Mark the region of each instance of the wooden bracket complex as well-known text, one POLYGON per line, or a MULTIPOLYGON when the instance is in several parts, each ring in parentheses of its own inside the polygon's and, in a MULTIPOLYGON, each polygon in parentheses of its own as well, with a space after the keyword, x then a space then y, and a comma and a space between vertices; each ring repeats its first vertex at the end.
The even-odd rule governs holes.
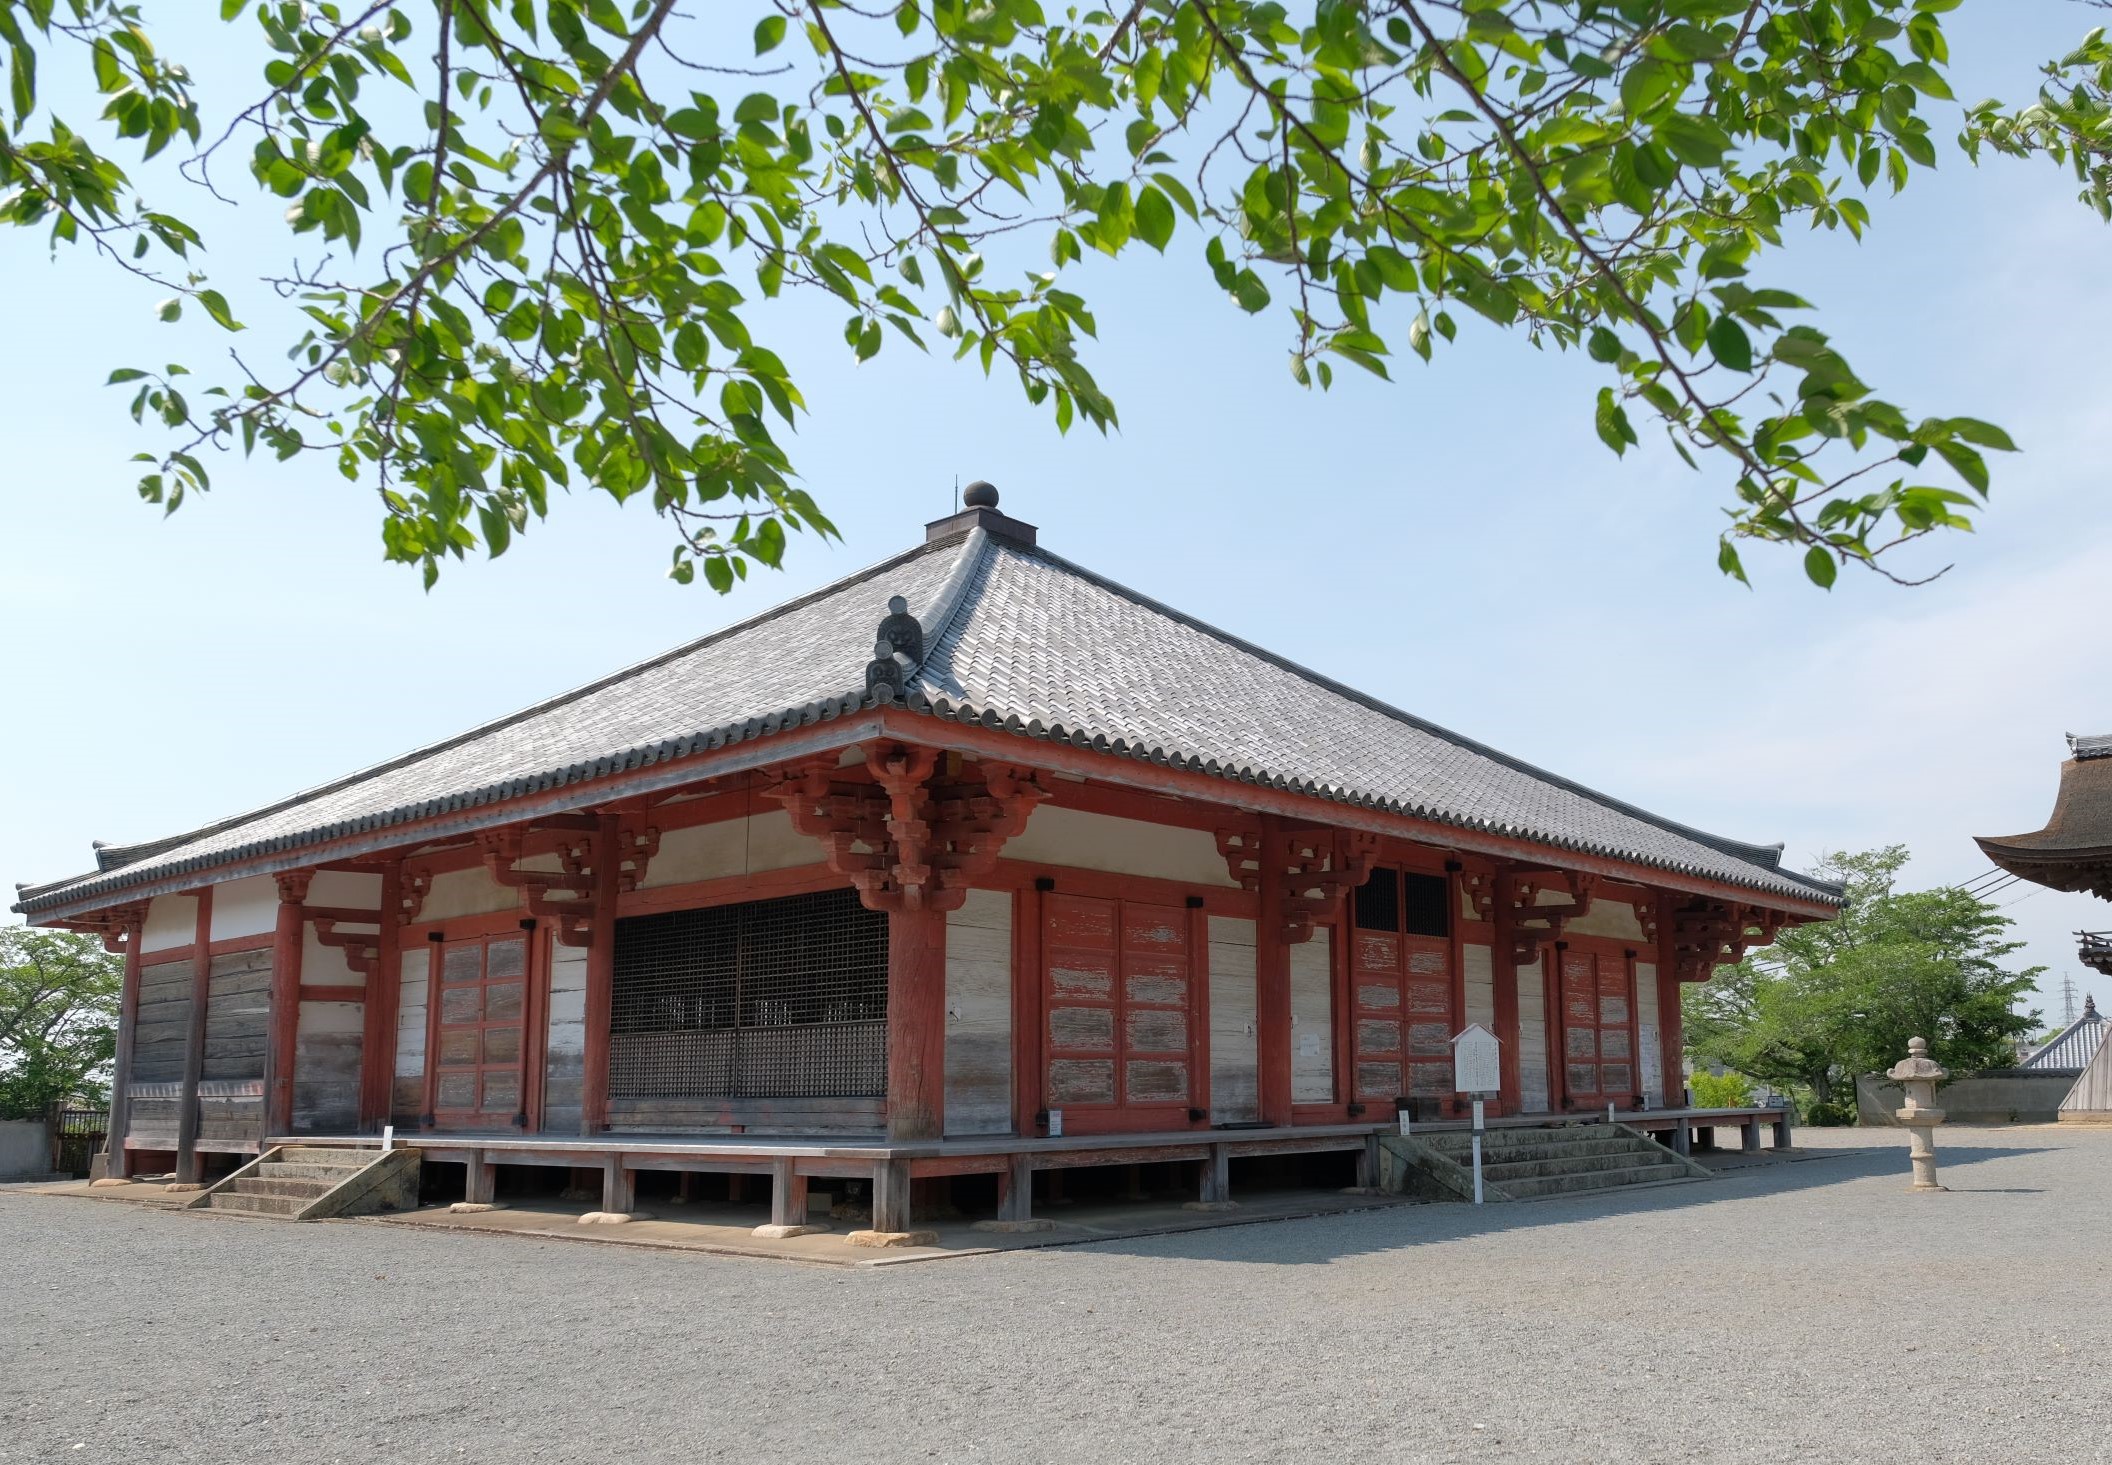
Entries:
POLYGON ((1709 981, 1716 967, 1740 961, 1747 950, 1771 944, 1786 921, 1781 913, 1742 903, 1705 899, 1696 901, 1672 913, 1676 978, 1683 982, 1709 981))
POLYGON ((1524 966, 1536 960, 1541 944, 1560 939, 1568 923, 1589 913, 1593 903, 1598 876, 1583 872, 1537 871, 1527 875, 1507 875, 1499 877, 1499 887, 1504 893, 1512 918, 1510 925, 1513 965, 1524 966), (1543 904, 1539 901, 1540 892, 1560 886, 1572 897, 1567 903, 1543 904))
POLYGON ((877 911, 948 911, 960 908, 974 879, 990 872, 1007 842, 1018 835, 1047 792, 1028 769, 987 761, 972 765, 980 779, 964 777, 966 770, 941 772, 938 750, 898 745, 869 748, 866 765, 871 782, 856 780, 830 760, 789 769, 760 791, 785 807, 795 830, 822 842, 830 869, 850 879, 865 906, 877 911))
POLYGON ((119 955, 124 952, 126 941, 136 936, 145 923, 147 908, 145 903, 118 906, 89 915, 56 923, 58 929, 98 936, 106 952, 119 955))
MULTIPOLYGON (((1286 944, 1299 944, 1311 939, 1317 921, 1332 915, 1348 892, 1367 882, 1377 856, 1378 837, 1355 830, 1293 830, 1278 834, 1273 855, 1283 874, 1282 938, 1286 944)), ((1218 849, 1232 878, 1251 893, 1260 891, 1268 837, 1254 829, 1220 829, 1215 832, 1218 849)))

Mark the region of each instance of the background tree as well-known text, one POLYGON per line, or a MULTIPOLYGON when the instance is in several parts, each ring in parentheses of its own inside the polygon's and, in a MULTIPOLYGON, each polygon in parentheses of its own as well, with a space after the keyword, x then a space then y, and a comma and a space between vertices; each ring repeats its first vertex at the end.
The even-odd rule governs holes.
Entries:
POLYGON ((1946 147, 2052 157, 2076 168, 2091 206, 2107 210, 2105 45, 2093 32, 2030 106, 1953 107, 1943 16, 1961 0, 1323 0, 1294 14, 1273 0, 1129 0, 1055 10, 1036 0, 761 0, 677 9, 675 0, 221 0, 227 46, 253 48, 262 77, 251 95, 202 99, 150 29, 200 0, 0 0, 9 118, 0 135, 0 215, 156 283, 164 319, 199 310, 232 333, 258 320, 267 344, 204 384, 179 365, 119 367, 135 413, 173 434, 138 483, 144 498, 172 509, 208 485, 207 449, 323 454, 379 495, 386 554, 436 575, 443 556, 502 551, 567 486, 648 499, 678 530, 671 572, 726 588, 753 563, 779 564, 791 530, 830 531, 778 437, 804 406, 782 357, 760 338, 756 300, 799 286, 841 299, 846 347, 864 362, 893 339, 1004 370, 1062 428, 1117 420, 1085 359, 1096 321, 1068 274, 1089 253, 1192 251, 1238 310, 1285 309, 1293 378, 1325 390, 1342 364, 1387 376, 1404 352, 1431 361, 1464 329, 1507 329, 1525 345, 1584 351, 1605 375, 1588 408, 1604 444, 1622 454, 1652 426, 1728 486, 1719 565, 1743 579, 1742 545, 1790 545, 1820 586, 1854 563, 1909 582, 1941 569, 1894 566, 1901 546, 1968 523, 1991 486, 1985 452, 2013 447, 2003 430, 1971 417, 1910 410, 1863 383, 1798 297, 1766 282, 1766 265, 1794 229, 1867 229, 1872 195, 1900 191, 1946 147), (218 195, 261 190, 282 213, 296 264, 262 281, 207 279, 201 231, 168 201, 185 182, 218 195))
POLYGON ((1932 1056, 1956 1074, 2013 1063, 2013 1039, 2039 1029, 2041 1013, 2017 1010, 2044 967, 2010 971, 2004 964, 2023 944, 2004 939, 2011 922, 1993 905, 1953 888, 1898 892, 1897 875, 1909 858, 1904 846, 1855 854, 1835 854, 1818 863, 1818 873, 1845 883, 1847 900, 1838 920, 1787 929, 1773 945, 1683 992, 1683 1019, 1689 1052, 1780 1088, 1802 1090, 1824 1105, 1858 1074, 1883 1071, 1905 1055, 1908 1038, 1925 1036, 1932 1056))
POLYGON ((123 959, 105 951, 98 939, 80 934, 0 926, 0 1117, 39 1117, 51 1107, 77 1098, 100 1103, 107 1091, 107 1067, 114 1055, 123 959))

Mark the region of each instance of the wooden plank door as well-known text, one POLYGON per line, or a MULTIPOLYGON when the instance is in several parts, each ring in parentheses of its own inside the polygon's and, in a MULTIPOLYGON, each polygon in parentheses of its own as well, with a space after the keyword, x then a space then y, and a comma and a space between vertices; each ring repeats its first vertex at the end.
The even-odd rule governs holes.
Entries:
POLYGON ((1362 930, 1355 932, 1351 979, 1354 1013, 1354 1099, 1365 1103, 1386 1103, 1402 1095, 1444 1099, 1453 1094, 1450 1042, 1454 1027, 1450 940, 1423 936, 1362 930))
POLYGON ((513 1128, 523 1115, 528 983, 528 938, 522 934, 444 942, 439 951, 435 1028, 431 1056, 432 1113, 437 1127, 480 1130, 513 1128))
POLYGON ((1559 952, 1565 1097, 1573 1107, 1599 1108, 1610 1102, 1624 1108, 1635 1106, 1637 1093, 1636 1042, 1632 967, 1626 958, 1570 948, 1559 952))
POLYGON ((1044 1008, 1046 1015, 1046 1104, 1063 1111, 1066 1134, 1185 1128, 1199 1091, 1194 956, 1188 912, 1180 907, 1051 893, 1043 898, 1044 1008))

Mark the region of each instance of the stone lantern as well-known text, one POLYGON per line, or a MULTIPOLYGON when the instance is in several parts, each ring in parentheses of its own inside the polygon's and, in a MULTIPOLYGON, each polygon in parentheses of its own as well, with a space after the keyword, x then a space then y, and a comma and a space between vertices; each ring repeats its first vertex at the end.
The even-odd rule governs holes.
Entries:
POLYGON ((1947 1077, 1947 1071, 1927 1056, 1927 1040, 1916 1036, 1909 1041, 1909 1056, 1889 1070, 1886 1077, 1901 1084, 1905 1092, 1904 1106, 1895 1112, 1897 1120, 1909 1130, 1913 1180, 1911 1192, 1932 1192, 1946 1189, 1937 1182, 1933 1129, 1945 1121, 1945 1113, 1934 1106, 1935 1085, 1947 1077))

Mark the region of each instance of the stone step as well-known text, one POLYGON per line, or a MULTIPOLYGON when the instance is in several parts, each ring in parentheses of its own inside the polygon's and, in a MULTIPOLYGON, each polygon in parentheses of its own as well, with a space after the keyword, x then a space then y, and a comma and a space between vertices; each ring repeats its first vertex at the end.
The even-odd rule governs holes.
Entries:
POLYGON ((1514 1180, 1595 1173, 1638 1168, 1656 1168, 1685 1172, 1676 1157, 1667 1152, 1652 1153, 1645 1148, 1618 1153, 1489 1162, 1485 1159, 1482 1169, 1485 1180, 1508 1188, 1514 1180))
POLYGON ((309 1204, 309 1198, 303 1197, 252 1194, 229 1191, 216 1191, 208 1197, 209 1208, 216 1211, 229 1211, 254 1215, 288 1217, 295 1215, 309 1204))
POLYGON ((1500 1188, 1515 1200, 1602 1191, 1629 1185, 1692 1178, 1682 1169, 1653 1164, 1591 1171, 1583 1173, 1527 1178, 1503 1182, 1500 1188))
POLYGON ((279 1149, 280 1162, 319 1165, 349 1166, 355 1168, 363 1168, 380 1157, 381 1151, 377 1149, 305 1146, 286 1146, 279 1149))
MULTIPOLYGON (((1624 1154, 1634 1151, 1639 1142, 1625 1137, 1569 1140, 1548 1138, 1531 1141, 1510 1140, 1499 1143, 1485 1142, 1483 1146, 1484 1163, 1624 1154)), ((1434 1149, 1463 1163, 1471 1157, 1471 1140, 1462 1136, 1457 1143, 1432 1144, 1434 1149)))
POLYGON ((327 1165, 280 1161, 264 1161, 257 1168, 257 1173, 266 1178, 324 1180, 335 1183, 359 1173, 361 1166, 327 1165))
POLYGON ((281 1196, 313 1199, 329 1192, 340 1182, 334 1178, 309 1178, 262 1176, 242 1176, 231 1181, 226 1189, 230 1192, 249 1195, 281 1196))

